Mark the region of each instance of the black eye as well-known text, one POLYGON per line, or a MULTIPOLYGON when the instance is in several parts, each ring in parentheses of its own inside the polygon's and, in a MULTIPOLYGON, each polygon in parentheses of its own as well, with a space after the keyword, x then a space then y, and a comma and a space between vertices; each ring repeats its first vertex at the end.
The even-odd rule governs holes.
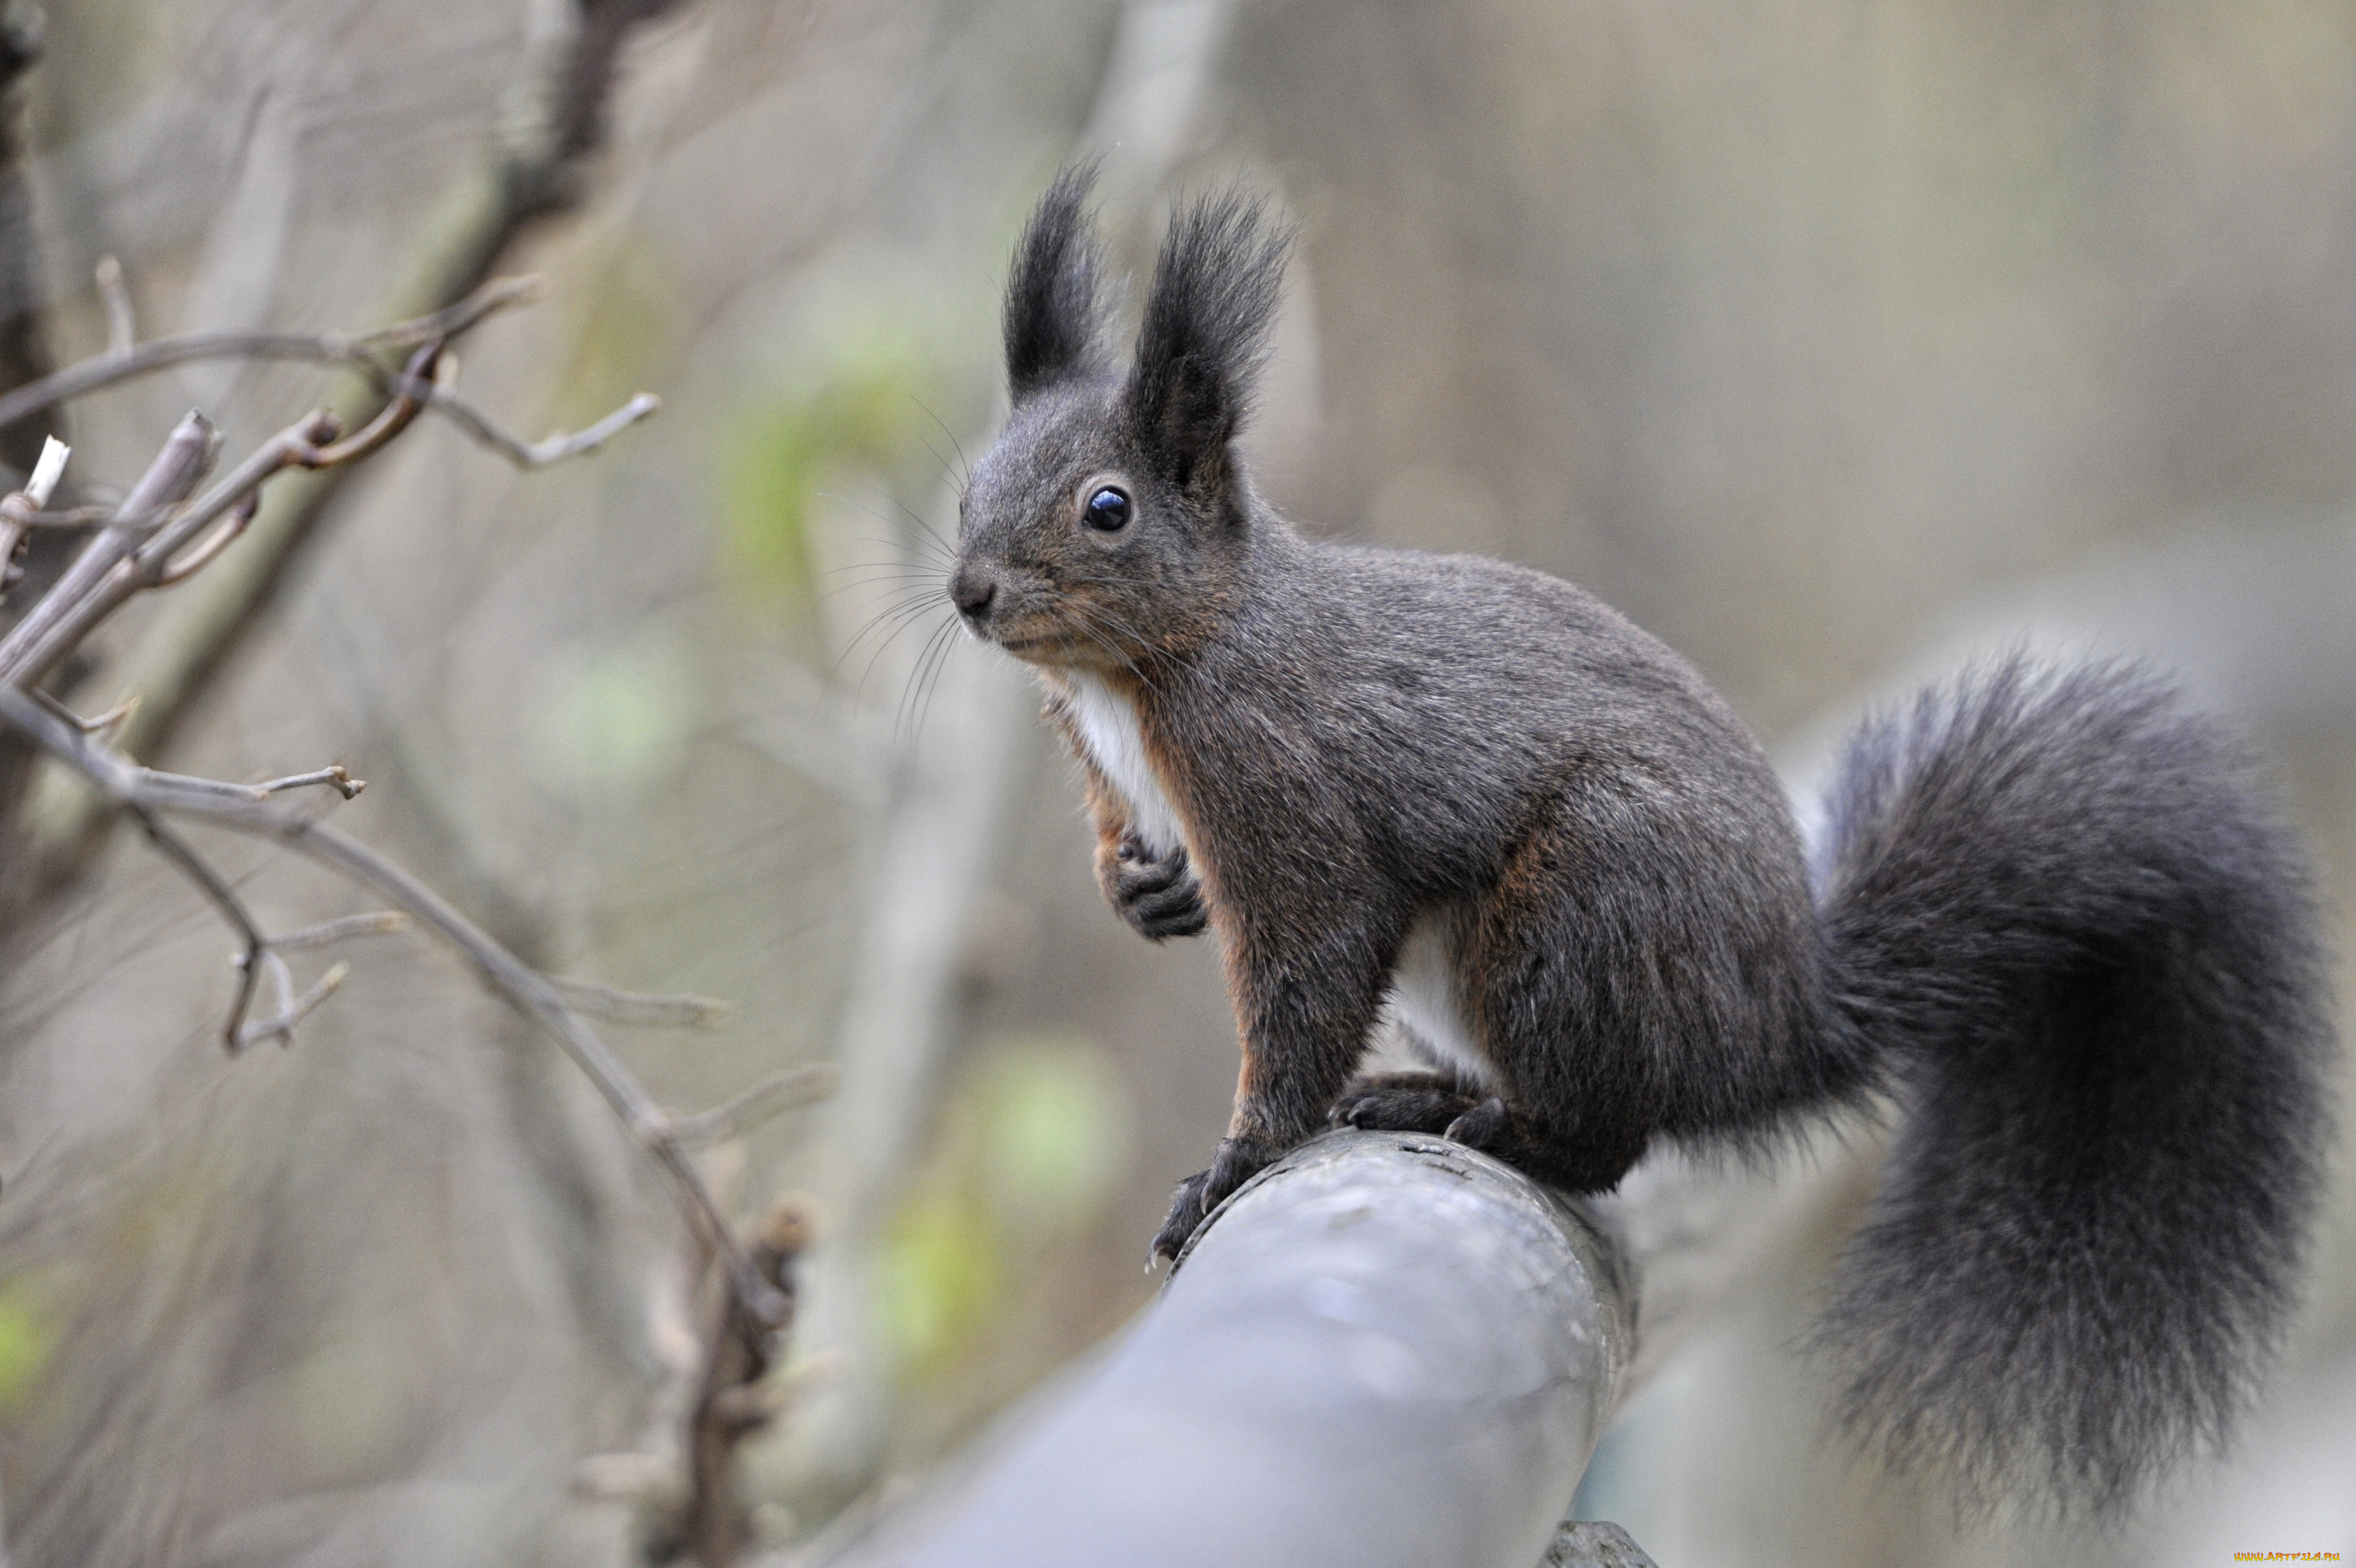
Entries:
POLYGON ((1132 506, 1130 497, 1119 489, 1107 486, 1098 489, 1090 496, 1083 510, 1084 521, 1089 528, 1105 532, 1119 532, 1130 521, 1132 506))

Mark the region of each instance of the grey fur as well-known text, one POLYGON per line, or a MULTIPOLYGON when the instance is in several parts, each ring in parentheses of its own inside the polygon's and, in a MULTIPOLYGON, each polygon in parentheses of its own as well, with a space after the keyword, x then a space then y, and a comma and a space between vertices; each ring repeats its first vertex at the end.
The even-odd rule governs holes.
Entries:
MULTIPOLYGON (((1107 894, 1149 936, 1178 935, 1172 914, 1206 913, 1225 954, 1246 1060, 1235 1118, 1210 1169, 1183 1185, 1156 1249, 1170 1253, 1227 1191, 1327 1122, 1451 1133, 1572 1189, 1608 1189, 1657 1136, 1762 1149, 1799 1119, 1889 1090, 1909 1109, 1889 1188, 1850 1254, 1822 1337, 1856 1368, 1848 1413, 1899 1464, 1944 1467, 1967 1500, 2017 1494, 2099 1509, 2123 1504, 2185 1448, 2222 1436, 2284 1321, 2319 1174, 2330 1033, 2306 863, 2233 746, 2149 675, 2106 665, 2047 674, 2010 661, 1861 735, 1835 795, 1833 865, 1813 890, 1780 786, 1746 729, 1685 660, 1579 587, 1500 562, 1323 543, 1293 532, 1254 494, 1234 449, 1275 302, 1285 242, 1255 202, 1226 193, 1175 220, 1126 378, 1076 355, 1061 376, 1031 379, 966 496, 954 592, 969 626, 1039 668, 1057 722, 1086 765, 1107 894), (1479 1064, 1352 1081, 1411 931, 1437 932, 1479 1064), (1183 827, 1185 860, 1141 855, 1134 788, 1158 789, 1183 827), (1130 713, 1152 779, 1123 785, 1098 732, 1107 712, 1130 713), (1126 527, 1091 527, 1088 498, 1110 487, 1133 503, 1126 527)), ((1060 181, 1023 249, 1008 319, 1034 315, 1038 257, 1073 254, 1074 198, 1060 181)))

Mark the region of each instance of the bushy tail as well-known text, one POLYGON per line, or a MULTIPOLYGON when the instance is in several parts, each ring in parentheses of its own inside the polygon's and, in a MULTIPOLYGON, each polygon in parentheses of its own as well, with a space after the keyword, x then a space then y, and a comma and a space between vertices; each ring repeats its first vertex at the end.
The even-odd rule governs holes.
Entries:
POLYGON ((1853 1369, 1845 1412, 1896 1465, 1947 1472, 1968 1507, 2010 1498, 2099 1511, 2128 1503, 2176 1458, 2222 1441, 2282 1329, 2319 1182, 2332 1044, 2318 915, 2305 859, 2232 741, 2151 674, 2113 664, 2043 672, 2019 658, 1921 698, 1910 712, 1868 725, 1852 742, 1831 803, 1831 862, 1821 910, 1843 1043, 1891 1073, 1908 1110, 1884 1191, 1849 1251, 1821 1336, 1853 1369))

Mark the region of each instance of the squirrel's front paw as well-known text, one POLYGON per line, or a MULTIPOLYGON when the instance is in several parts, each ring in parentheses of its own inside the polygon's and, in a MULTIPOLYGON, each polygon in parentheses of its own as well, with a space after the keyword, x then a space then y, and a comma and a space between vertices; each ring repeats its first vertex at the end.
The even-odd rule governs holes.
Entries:
POLYGON ((1140 933, 1155 940, 1198 935, 1208 923, 1200 886, 1183 845, 1156 859, 1135 834, 1125 836, 1109 854, 1100 854, 1098 870, 1105 895, 1117 911, 1140 933))
POLYGON ((1179 1183, 1169 1214, 1152 1243, 1151 1259, 1175 1259, 1182 1248, 1211 1211, 1251 1177, 1278 1158, 1282 1150, 1253 1140, 1223 1139, 1211 1167, 1179 1183))

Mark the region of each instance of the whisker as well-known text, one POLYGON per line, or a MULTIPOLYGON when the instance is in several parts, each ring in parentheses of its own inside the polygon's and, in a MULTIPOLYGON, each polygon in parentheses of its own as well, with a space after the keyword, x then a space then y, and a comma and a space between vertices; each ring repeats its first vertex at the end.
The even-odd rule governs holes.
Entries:
POLYGON ((966 488, 966 483, 937 449, 933 446, 928 438, 920 438, 920 442, 925 445, 929 455, 933 456, 940 469, 944 478, 958 494, 961 499, 966 488))
POLYGON ((863 542, 902 548, 913 546, 918 549, 937 552, 943 564, 954 563, 956 549, 918 514, 895 497, 879 489, 876 493, 905 515, 922 532, 915 535, 900 529, 893 518, 874 508, 860 498, 834 492, 817 492, 821 498, 854 507, 864 515, 893 529, 896 537, 886 540, 865 538, 863 542))
POLYGON ((948 440, 958 456, 963 473, 963 478, 960 484, 960 496, 970 485, 970 465, 956 435, 931 407, 912 393, 912 399, 927 414, 948 440))
POLYGON ((1128 670, 1149 690, 1160 694, 1159 688, 1130 656, 1123 651, 1117 643, 1092 623, 1092 616, 1103 613, 1100 607, 1090 606, 1084 601, 1074 600, 1069 603, 1078 613, 1077 621, 1078 630, 1128 670))
POLYGON ((925 603, 917 603, 885 614, 877 619, 892 621, 894 629, 877 643, 853 688, 854 694, 862 693, 882 656, 909 629, 923 623, 923 619, 930 611, 925 603))
MULTIPOLYGON (((943 641, 940 651, 934 660, 932 672, 925 692, 917 715, 916 728, 919 736, 929 712, 931 703, 942 682, 948 663, 958 655, 959 640, 952 634, 943 641)), ((956 628, 953 622, 948 629, 954 634, 956 628)))
MULTIPOLYGON (((905 591, 900 596, 876 612, 848 639, 829 668, 828 678, 830 682, 836 681, 845 664, 862 642, 880 628, 889 624, 904 629, 910 616, 920 614, 929 595, 905 591)), ((897 634, 897 630, 884 639, 884 648, 897 634)), ((869 669, 882 650, 879 646, 876 655, 871 657, 869 669)))
MULTIPOLYGON (((1074 598, 1067 601, 1078 614, 1084 628, 1092 622, 1141 644, 1146 640, 1125 619, 1104 607, 1084 599, 1074 598)), ((1136 661, 1108 639, 1099 637, 1098 641, 1128 669, 1148 690, 1160 695, 1160 688, 1136 661)))
POLYGON ((914 746, 920 736, 930 688, 951 644, 945 640, 957 630, 953 623, 945 623, 931 633, 920 652, 909 687, 904 694, 905 708, 907 745, 914 746))

